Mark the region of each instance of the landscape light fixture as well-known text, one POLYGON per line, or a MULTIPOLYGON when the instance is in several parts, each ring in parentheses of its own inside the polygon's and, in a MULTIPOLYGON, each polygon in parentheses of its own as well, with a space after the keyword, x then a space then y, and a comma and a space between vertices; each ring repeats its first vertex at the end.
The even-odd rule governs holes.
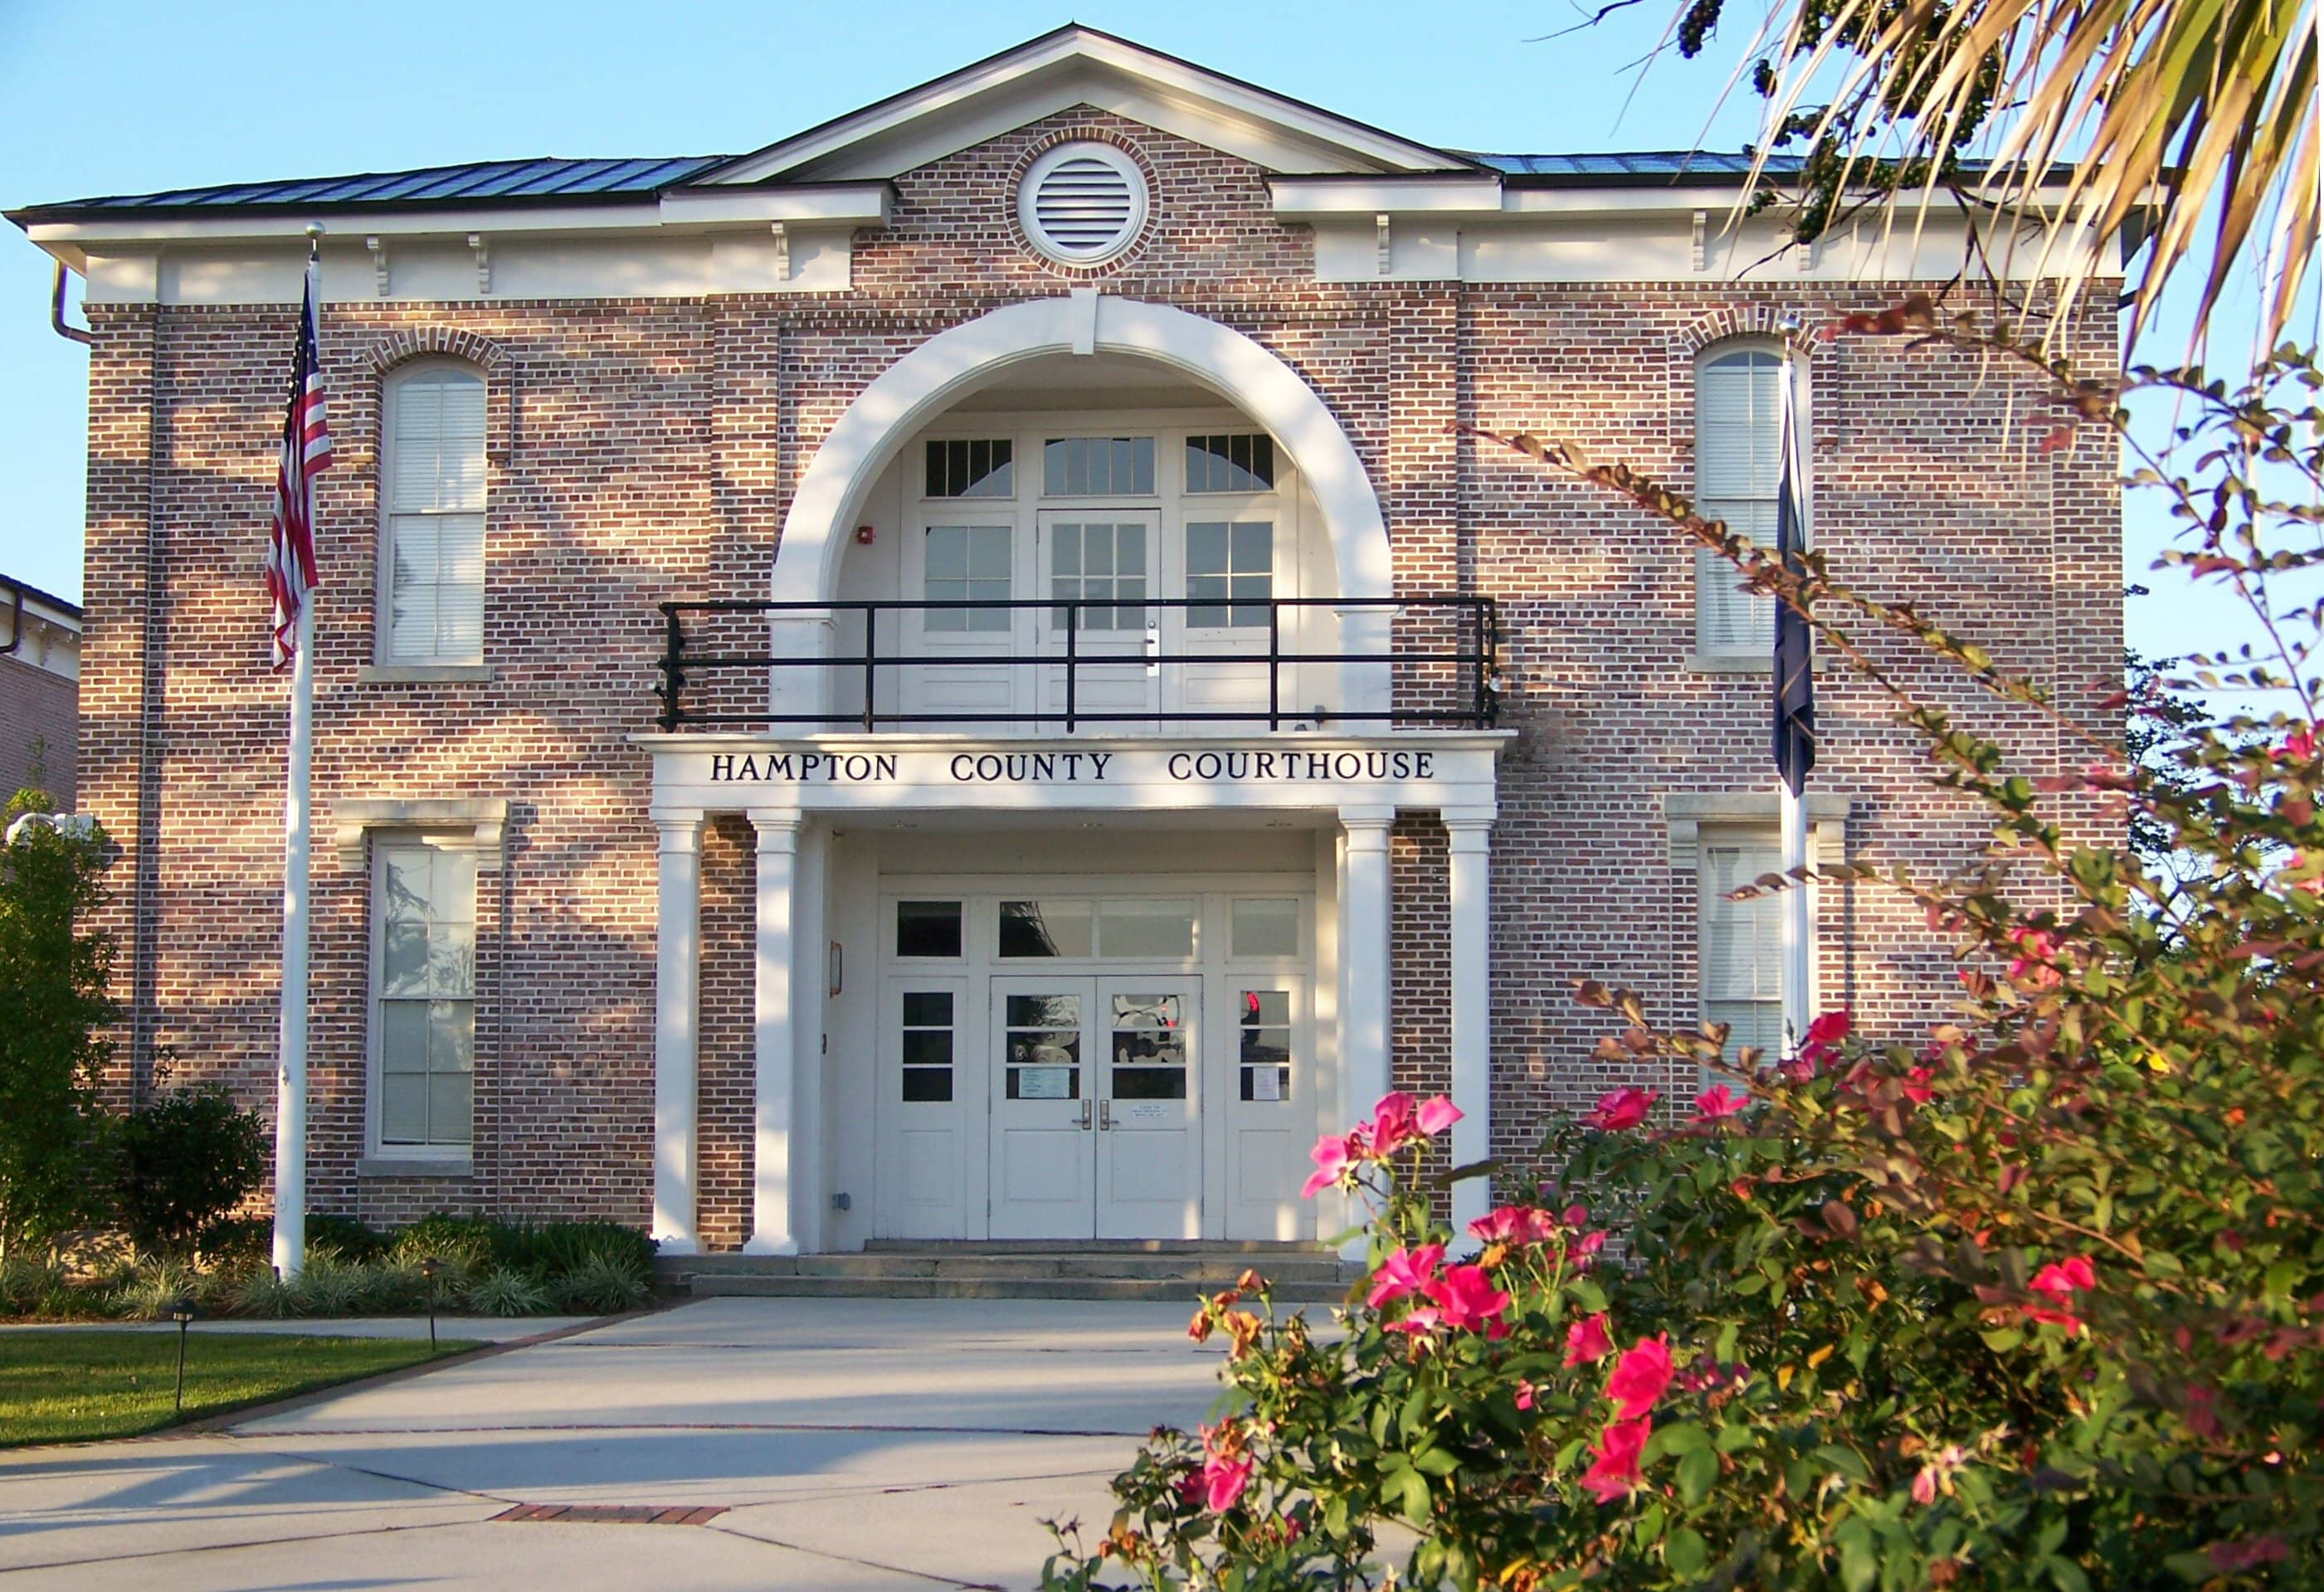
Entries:
POLYGON ((174 1404, 174 1418, 182 1420, 188 1329, 198 1314, 197 1307, 190 1297, 181 1295, 171 1299, 167 1307, 167 1317, 177 1323, 180 1332, 177 1358, 174 1404))
POLYGON ((438 1308, 437 1280, 442 1264, 440 1258, 429 1256, 420 1262, 420 1269, 425 1280, 428 1302, 431 1357, 436 1354, 438 1344, 437 1312, 438 1308))

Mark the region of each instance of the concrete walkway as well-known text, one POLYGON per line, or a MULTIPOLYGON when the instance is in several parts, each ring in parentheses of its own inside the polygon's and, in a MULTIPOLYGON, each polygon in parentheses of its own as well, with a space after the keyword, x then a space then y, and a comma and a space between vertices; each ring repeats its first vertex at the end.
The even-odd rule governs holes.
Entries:
POLYGON ((847 1589, 1033 1586, 1051 1541, 1041 1519, 1076 1516, 1101 1533, 1111 1512, 1104 1486, 1155 1423, 1196 1423, 1213 1409, 1220 1345, 1198 1348, 1184 1334, 1191 1306, 1041 1301, 709 1300, 244 1421, 221 1434, 0 1453, 0 1588, 307 1589, 418 1587, 847 1589), (606 1523, 493 1518, 522 1505, 693 1507, 695 1523, 606 1523))
MULTIPOLYGON (((189 1329, 195 1333, 417 1339, 429 1336, 429 1320, 425 1315, 347 1318, 304 1318, 276 1320, 226 1319, 196 1321, 189 1329)), ((437 1329, 440 1340, 503 1343, 558 1333, 597 1319, 585 1316, 485 1317, 444 1315, 438 1318, 437 1329)), ((22 1332, 135 1332, 174 1334, 180 1330, 173 1322, 106 1321, 33 1322, 0 1324, 0 1343, 9 1334, 22 1332)))

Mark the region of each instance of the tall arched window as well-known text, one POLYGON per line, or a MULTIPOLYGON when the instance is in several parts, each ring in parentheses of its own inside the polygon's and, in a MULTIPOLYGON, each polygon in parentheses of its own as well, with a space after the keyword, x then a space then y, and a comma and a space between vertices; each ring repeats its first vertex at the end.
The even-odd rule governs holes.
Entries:
MULTIPOLYGON (((1696 366, 1696 496, 1698 511, 1771 549, 1775 544, 1780 471, 1780 356, 1773 343, 1723 344, 1705 352, 1696 366)), ((1773 645, 1773 599, 1744 592, 1735 567, 1714 553, 1700 551, 1695 559, 1697 652, 1705 658, 1767 657, 1773 645)))
POLYGON ((383 528, 380 658, 385 664, 472 664, 481 662, 485 511, 485 383, 481 375, 467 366, 438 362, 410 367, 392 376, 384 391, 381 464, 383 528))

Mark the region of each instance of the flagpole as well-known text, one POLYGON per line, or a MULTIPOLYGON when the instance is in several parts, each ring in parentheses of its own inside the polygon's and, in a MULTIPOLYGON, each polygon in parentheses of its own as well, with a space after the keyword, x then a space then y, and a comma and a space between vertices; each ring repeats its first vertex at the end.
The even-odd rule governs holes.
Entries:
MULTIPOLYGON (((285 808, 285 854, 281 999, 279 1026, 272 1265, 286 1282, 304 1270, 305 1252, 309 948, 310 774, 314 603, 309 592, 300 602, 295 630, 285 808)), ((319 307, 319 223, 306 228, 310 244, 305 299, 319 307)), ((301 336, 305 336, 307 308, 301 302, 301 336)), ((303 447, 303 437, 293 437, 293 445, 303 447)))
POLYGON ((308 999, 309 994, 309 886, 313 607, 311 600, 303 606, 297 623, 297 650, 293 667, 285 817, 286 839, 275 1156, 275 1206, 272 1262, 285 1281, 303 1270, 305 1245, 308 999))
MULTIPOLYGON (((1811 891, 1797 877, 1808 863, 1804 775, 1796 791, 1790 779, 1779 778, 1782 870, 1794 883, 1782 893, 1782 1002, 1786 1053, 1795 1054, 1811 1023, 1811 891)), ((1787 319, 1783 323, 1779 398, 1784 480, 1796 483, 1797 501, 1803 510, 1810 485, 1796 429, 1794 338, 1799 323, 1787 319)), ((1801 524, 1800 538, 1804 542, 1805 524, 1801 524)))

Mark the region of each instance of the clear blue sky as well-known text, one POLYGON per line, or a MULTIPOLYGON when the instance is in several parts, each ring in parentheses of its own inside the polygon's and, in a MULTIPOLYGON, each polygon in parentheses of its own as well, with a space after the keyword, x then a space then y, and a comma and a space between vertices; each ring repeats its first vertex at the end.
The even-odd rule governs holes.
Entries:
MULTIPOLYGON (((1741 145, 1755 126, 1755 104, 1740 94, 1706 127, 1739 42, 1714 46, 1701 62, 1658 61, 1639 91, 1628 66, 1654 46, 1674 6, 1646 0, 1593 31, 1543 41, 1580 16, 1571 0, 1521 4, 1176 4, 854 3, 619 5, 534 0, 272 5, 221 0, 110 15, 103 28, 67 0, 0 0, 0 207, 172 187, 539 155, 675 155, 744 152, 1076 19, 1425 142, 1470 149, 1538 152, 1741 145)), ((0 571, 78 599, 85 457, 85 355, 47 328, 48 260, 11 226, 0 228, 0 571)), ((2134 627, 2151 649, 2190 644, 2147 622, 2134 605, 2134 627)))

